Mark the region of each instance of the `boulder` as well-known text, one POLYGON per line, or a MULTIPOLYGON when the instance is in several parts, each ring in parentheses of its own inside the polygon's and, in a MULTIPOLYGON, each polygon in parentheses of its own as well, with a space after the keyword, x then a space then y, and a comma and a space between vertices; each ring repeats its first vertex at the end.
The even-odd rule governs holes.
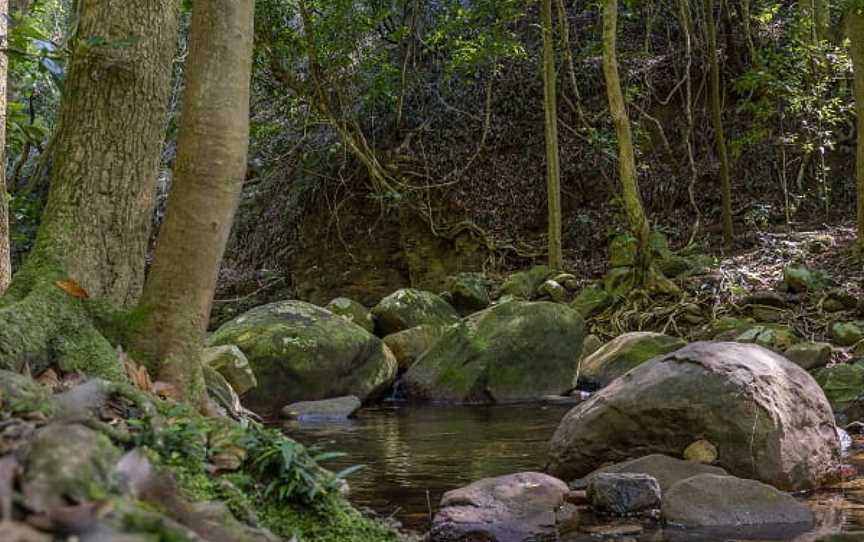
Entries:
POLYGON ((211 346, 233 344, 239 347, 247 357, 260 385, 245 395, 244 402, 250 408, 266 415, 275 415, 286 403, 305 400, 315 400, 344 395, 355 395, 364 401, 379 397, 395 380, 397 369, 396 359, 382 341, 359 326, 322 308, 299 301, 284 301, 258 307, 223 325, 208 339, 211 346))
POLYGON ((379 336, 384 336, 425 324, 443 327, 458 322, 460 318, 455 309, 440 296, 430 292, 416 289, 401 289, 383 299, 372 309, 372 313, 376 319, 376 330, 379 336))
MULTIPOLYGON (((617 378, 643 363, 657 356, 678 350, 688 344, 682 339, 652 332, 634 332, 622 334, 606 344, 582 361, 579 378, 582 383, 591 387, 604 387, 617 378)), ((574 381, 574 388, 578 384, 574 381)))
POLYGON ((753 480, 709 474, 703 474, 675 483, 664 496, 662 506, 663 517, 670 523, 691 528, 720 527, 758 527, 788 525, 811 525, 814 519, 811 511, 789 494, 784 493, 769 485, 753 480))
POLYGON ((638 473, 599 473, 592 477, 587 487, 587 496, 593 508, 598 512, 615 515, 629 515, 649 511, 660 507, 661 497, 661 491, 658 481, 649 475, 638 473))
POLYGON ((830 405, 816 382, 807 372, 783 357, 757 345, 700 342, 642 364, 573 409, 564 417, 550 443, 549 472, 566 480, 586 475, 608 461, 618 461, 654 453, 677 455, 696 439, 703 438, 715 444, 718 450, 718 464, 732 474, 758 479, 783 489, 796 490, 815 488, 834 479, 838 470, 839 449, 830 405))
POLYGON ((810 371, 827 365, 831 360, 833 349, 831 344, 822 342, 806 342, 793 345, 784 352, 784 356, 806 370, 810 371))
POLYGON ((343 297, 337 297, 328 303, 324 308, 335 314, 341 316, 351 322, 361 327, 370 333, 374 333, 375 327, 375 321, 370 311, 363 305, 353 300, 343 297))
POLYGON ((566 306, 549 302, 533 302, 511 301, 480 312, 445 330, 441 338, 404 374, 403 387, 409 399, 459 403, 501 403, 537 400, 547 395, 560 394, 568 390, 583 345, 584 324, 580 315, 566 306))
POLYGON ((780 293, 772 290, 757 290, 745 296, 741 303, 743 305, 754 305, 767 306, 781 309, 786 308, 788 304, 786 295, 780 293))
POLYGON ((583 360, 589 356, 593 354, 602 348, 603 343, 597 335, 592 334, 585 337, 583 344, 582 358, 583 360))
POLYGON ((396 358, 400 372, 410 368, 422 354, 429 350, 438 338, 442 335, 443 331, 442 327, 431 325, 422 325, 385 336, 383 340, 396 358))
POLYGON ((824 368, 818 371, 815 376, 816 380, 822 388, 826 396, 835 410, 841 411, 864 394, 864 366, 857 364, 839 364, 824 368))
POLYGON ((31 442, 24 462, 21 486, 24 502, 29 509, 35 512, 42 512, 66 506, 70 503, 82 503, 104 498, 111 484, 110 475, 115 464, 121 458, 121 453, 106 436, 82 425, 53 423, 39 429, 31 442))
POLYGON ((803 293, 810 292, 822 289, 826 286, 826 278, 822 272, 814 271, 803 265, 788 265, 784 270, 784 282, 788 290, 794 293, 803 293))
POLYGON ((468 486, 445 493, 441 501, 439 511, 434 518, 428 538, 431 542, 526 542, 534 540, 556 539, 556 509, 561 507, 568 492, 568 486, 561 481, 544 474, 528 472, 481 480, 468 486))
POLYGON ((652 454, 628 461, 603 467, 587 476, 585 481, 589 483, 597 475, 603 473, 625 473, 644 474, 656 479, 661 489, 664 494, 671 486, 680 481, 701 474, 727 475, 726 471, 722 468, 683 460, 660 454, 652 454))
POLYGON ((362 406, 360 399, 355 396, 346 396, 337 398, 315 401, 306 401, 293 403, 283 407, 280 414, 283 418, 296 420, 302 422, 339 421, 343 421, 354 415, 362 406))
POLYGON ((566 296, 566 290, 562 285, 555 281, 550 279, 545 281, 538 289, 538 296, 548 298, 555 302, 563 302, 566 296))
POLYGON ((751 343, 759 345, 777 352, 783 352, 799 341, 795 332, 786 326, 766 324, 767 325, 758 325, 751 327, 742 333, 735 337, 735 341, 745 343, 751 343))
POLYGON ((720 341, 733 340, 740 335, 755 325, 752 318, 724 317, 711 321, 707 332, 707 336, 712 339, 720 341))
POLYGON ((485 309, 491 304, 489 279, 480 273, 461 273, 448 278, 446 284, 446 298, 458 312, 463 316, 485 309))
POLYGON ((560 273, 562 274, 555 275, 552 280, 559 284, 567 290, 571 291, 575 291, 579 286, 579 279, 575 275, 567 273, 560 273))
POLYGON ((501 296, 510 295, 517 299, 526 300, 534 299, 538 289, 554 272, 546 265, 537 266, 525 271, 515 273, 509 276, 502 286, 501 291, 501 296))
POLYGON ((826 294, 822 301, 822 307, 824 311, 831 313, 857 309, 858 305, 858 298, 847 291, 840 289, 834 289, 826 294))
POLYGON ((864 322, 857 321, 855 322, 837 322, 833 324, 830 329, 831 336, 834 343, 842 347, 851 347, 860 341, 864 340, 864 322))
POLYGON ((597 286, 588 286, 580 291, 569 306, 581 314, 586 319, 600 312, 613 303, 614 299, 605 289, 597 286))
POLYGON ((202 363, 216 370, 225 378, 237 394, 243 394, 257 386, 257 380, 248 360, 241 350, 236 345, 222 345, 203 349, 202 363))

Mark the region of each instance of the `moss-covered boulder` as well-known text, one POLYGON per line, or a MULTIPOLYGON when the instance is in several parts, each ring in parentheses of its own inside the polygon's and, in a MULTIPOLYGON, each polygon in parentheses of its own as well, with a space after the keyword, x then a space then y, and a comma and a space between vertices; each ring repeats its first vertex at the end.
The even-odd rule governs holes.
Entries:
POLYGON ((563 302, 567 293, 566 289, 561 284, 551 279, 545 281, 538 289, 538 296, 542 298, 547 298, 555 302, 563 302))
POLYGON ((785 357, 794 362, 804 369, 810 371, 827 365, 831 360, 833 349, 829 343, 819 342, 804 342, 793 345, 784 352, 785 357))
POLYGON ((445 287, 445 298, 463 316, 482 310, 488 307, 491 303, 489 279, 481 273, 460 273, 448 278, 445 287))
POLYGON ((11 414, 25 414, 35 412, 41 412, 47 415, 53 414, 54 406, 49 389, 27 376, 4 370, 0 370, 0 412, 7 412, 11 414))
POLYGON ((575 311, 556 303, 511 301, 480 312, 447 329, 439 340, 406 373, 403 381, 405 390, 410 399, 460 403, 504 403, 539 399, 546 395, 560 394, 569 388, 583 346, 584 332, 583 318, 575 311))
POLYGON ((82 425, 53 423, 39 429, 31 442, 24 462, 21 483, 25 504, 33 511, 42 512, 65 506, 70 502, 80 503, 103 499, 108 495, 111 482, 111 471, 122 454, 107 437, 82 425))
POLYGON ((401 289, 384 298, 371 310, 376 320, 376 332, 381 337, 407 329, 426 324, 443 327, 457 322, 460 318, 455 309, 440 296, 430 292, 416 289, 401 289))
POLYGON ((325 307, 329 311, 344 318, 371 333, 374 333, 375 327, 375 321, 370 311, 360 303, 345 297, 337 297, 329 302, 325 307))
POLYGON ((423 353, 430 349, 435 342, 443 333, 443 328, 432 325, 422 325, 386 336, 383 340, 394 356, 397 361, 400 371, 404 371, 410 368, 423 353))
POLYGON ((592 285, 582 289, 569 306, 581 314, 586 319, 591 317, 603 310, 614 302, 614 298, 604 289, 600 287, 592 285))
POLYGON ((602 388, 632 369, 657 356, 669 353, 684 347, 687 343, 682 339, 658 333, 646 332, 631 332, 617 337, 583 360, 578 377, 579 382, 574 381, 573 386, 584 385, 595 388, 602 388))
POLYGON ((837 322, 833 324, 830 329, 832 339, 835 344, 844 347, 850 347, 856 345, 859 341, 864 340, 864 321, 857 321, 853 322, 837 322))
POLYGON ((829 281, 826 275, 820 271, 812 270, 806 266, 801 264, 795 264, 785 267, 783 273, 785 286, 790 291, 796 293, 805 293, 825 289, 828 285, 829 281))
POLYGON ((759 345, 777 352, 784 352, 801 339, 788 326, 773 324, 765 324, 753 326, 735 337, 735 342, 750 343, 759 345))
POLYGON ((266 415, 274 415, 284 404, 305 400, 317 400, 346 395, 355 395, 365 401, 377 397, 391 385, 396 376, 397 366, 392 354, 382 341, 359 326, 322 308, 299 301, 284 301, 258 307, 223 325, 209 339, 209 346, 233 344, 239 347, 249 360, 260 385, 244 396, 246 406, 266 415))
POLYGON ((554 273, 548 266, 540 265, 525 271, 518 272, 510 275, 501 288, 501 296, 511 296, 518 299, 527 300, 534 299, 540 286, 554 273))
POLYGON ((835 411, 841 412, 845 410, 854 402, 864 395, 864 366, 857 364, 838 364, 831 367, 824 368, 818 371, 815 376, 816 380, 825 393, 835 411))
POLYGON ((220 373, 237 393, 241 395, 257 386, 257 380, 248 360, 241 350, 236 345, 222 345, 206 348, 203 353, 202 358, 203 364, 212 368, 220 373))

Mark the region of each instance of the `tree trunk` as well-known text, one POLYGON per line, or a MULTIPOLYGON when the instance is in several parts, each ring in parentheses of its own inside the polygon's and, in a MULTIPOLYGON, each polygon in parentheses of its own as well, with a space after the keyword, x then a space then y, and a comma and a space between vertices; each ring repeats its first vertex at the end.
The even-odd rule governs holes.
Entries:
POLYGON ((204 396, 200 359, 219 269, 237 206, 245 174, 249 131, 249 110, 253 36, 253 0, 212 0, 195 2, 192 15, 189 60, 187 67, 175 175, 152 267, 147 280, 141 305, 144 323, 135 346, 159 365, 159 378, 174 385, 181 397, 198 403, 204 396))
POLYGON ((854 69, 855 83, 854 89, 857 118, 857 142, 856 165, 858 241, 858 246, 864 254, 864 12, 852 8, 848 14, 847 27, 854 69))
POLYGON ((603 69, 607 87, 608 100, 615 127, 618 145, 619 173, 625 209, 631 231, 638 241, 637 276, 637 284, 643 284, 650 266, 650 228, 644 209, 638 183, 630 123, 620 81, 616 49, 617 31, 617 0, 605 0, 603 11, 603 69))
POLYGON ((78 0, 78 31, 72 42, 73 51, 69 66, 56 134, 49 197, 30 262, 63 269, 66 275, 80 283, 92 296, 112 302, 121 307, 130 307, 137 301, 143 285, 144 261, 150 229, 161 148, 166 127, 167 103, 172 62, 177 40, 178 13, 176 0, 78 0))
POLYGON ((179 7, 177 0, 77 0, 77 32, 69 44, 72 49, 54 141, 50 191, 34 249, 0 301, 0 368, 20 370, 27 364, 35 373, 57 362, 64 369, 117 379, 124 375, 111 342, 105 336, 119 330, 104 317, 110 304, 123 309, 137 302, 143 282, 145 252, 148 239, 160 153, 166 125, 172 62, 177 40, 179 7), (75 282, 84 288, 76 292, 75 282))
MULTIPOLYGON (((2 147, 0 151, 0 297, 5 292, 11 282, 11 258, 9 220, 8 195, 5 172, 5 131, 6 121, 8 56, 0 53, 0 143, 2 147)), ((8 0, 0 0, 0 36, 4 36, 4 47, 7 34, 9 9, 8 0)))
POLYGON ((732 213, 730 169, 723 125, 719 62, 718 58, 716 28, 714 13, 714 0, 704 0, 704 8, 706 15, 706 19, 708 46, 707 50, 709 57, 711 84, 711 108, 712 122, 715 134, 716 148, 720 165, 720 172, 722 207, 723 239, 725 248, 728 252, 733 248, 734 234, 732 213))
POLYGON ((799 10, 804 28, 808 38, 813 43, 817 43, 827 39, 830 22, 830 14, 828 0, 799 0, 799 10))
POLYGON ((548 233, 549 266, 555 270, 563 270, 561 198, 560 193, 560 164, 557 119, 557 94, 556 90, 557 76, 555 67, 552 10, 552 0, 542 0, 542 23, 544 54, 543 65, 545 129, 547 172, 548 233))

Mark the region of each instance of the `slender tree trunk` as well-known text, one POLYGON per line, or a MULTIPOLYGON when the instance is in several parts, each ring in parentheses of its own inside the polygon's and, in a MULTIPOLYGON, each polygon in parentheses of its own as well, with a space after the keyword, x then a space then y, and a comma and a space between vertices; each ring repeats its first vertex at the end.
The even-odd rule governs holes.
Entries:
POLYGON ((147 280, 141 305, 144 321, 136 346, 159 363, 159 378, 175 385, 181 397, 195 402, 204 398, 200 359, 219 269, 237 206, 245 174, 249 131, 249 109, 253 35, 253 0, 198 0, 194 5, 191 24, 189 61, 187 67, 175 175, 152 267, 147 280))
POLYGON ((855 96, 857 120, 856 184, 857 188, 857 211, 858 233, 858 246, 864 254, 864 11, 853 9, 848 13, 847 24, 847 29, 851 45, 851 54, 853 62, 855 79, 855 96))
POLYGON ((813 43, 817 43, 827 39, 830 22, 830 13, 828 0, 799 0, 799 10, 808 39, 813 43))
POLYGON ((751 9, 751 0, 740 0, 742 24, 750 56, 750 62, 752 63, 757 61, 757 54, 752 32, 751 9))
MULTIPOLYGON (((0 54, 0 145, 3 145, 0 149, 0 297, 5 292, 11 282, 11 258, 9 220, 8 195, 5 171, 5 130, 6 122, 8 58, 6 54, 0 54)), ((0 0, 0 36, 3 36, 3 47, 7 45, 5 36, 7 36, 9 8, 7 0, 0 0)))
POLYGON ((104 336, 101 318, 106 303, 123 309, 137 302, 143 283, 145 251, 148 239, 160 153, 165 131, 172 62, 178 35, 179 0, 79 0, 75 3, 77 28, 70 41, 71 53, 52 151, 54 159, 48 200, 34 248, 0 302, 0 368, 19 370, 27 363, 35 373, 55 362, 63 368, 111 378, 124 378, 114 347, 104 336), (92 299, 85 301, 81 292, 71 295, 54 283, 70 279, 80 284, 92 299))
POLYGON ((554 30, 552 16, 552 0, 542 0, 542 23, 544 52, 543 69, 545 128, 547 172, 548 232, 549 265, 552 269, 559 270, 563 269, 562 232, 561 199, 560 192, 560 163, 557 118, 557 93, 556 89, 557 77, 554 54, 554 30))
POLYGON ((712 122, 715 134, 716 148, 720 165, 720 173, 722 204, 722 215, 724 247, 728 252, 732 249, 734 238, 732 211, 730 170, 724 130, 723 126, 719 62, 718 57, 716 27, 714 13, 714 0, 704 0, 704 8, 706 15, 707 36, 708 42, 707 53, 708 51, 711 76, 711 106, 712 122))
POLYGON ((607 87, 608 100, 615 127, 618 145, 619 173, 625 209, 631 230, 638 241, 639 253, 637 264, 637 280, 640 284, 645 280, 650 264, 650 227, 645 213, 641 195, 639 190, 631 128, 620 80, 616 49, 617 35, 617 17, 618 13, 617 0, 604 0, 603 15, 603 69, 607 87))

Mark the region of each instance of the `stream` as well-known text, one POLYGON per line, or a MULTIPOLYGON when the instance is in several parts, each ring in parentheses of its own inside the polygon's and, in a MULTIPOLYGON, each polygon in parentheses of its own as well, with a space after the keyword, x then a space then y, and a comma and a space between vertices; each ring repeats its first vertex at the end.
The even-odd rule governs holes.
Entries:
MULTIPOLYGON (((480 479, 523 471, 542 470, 546 455, 546 445, 560 420, 570 407, 547 405, 518 405, 478 407, 382 407, 362 410, 356 419, 336 424, 287 424, 284 429, 290 436, 308 445, 316 445, 324 450, 346 452, 348 456, 325 463, 335 470, 362 463, 364 468, 350 476, 351 499, 358 507, 371 509, 381 516, 395 518, 408 530, 426 532, 443 493, 480 479)), ((864 441, 856 441, 848 459, 862 477, 848 482, 843 490, 827 490, 802 497, 814 511, 817 519, 815 528, 805 533, 771 532, 747 533, 689 533, 674 529, 663 529, 652 521, 613 520, 580 513, 579 525, 642 526, 642 532, 629 540, 652 541, 723 541, 731 539, 790 540, 805 542, 820 540, 864 540, 864 441), (845 532, 843 537, 829 536, 845 532)), ((577 530, 562 538, 562 542, 574 542, 598 539, 577 530)))

